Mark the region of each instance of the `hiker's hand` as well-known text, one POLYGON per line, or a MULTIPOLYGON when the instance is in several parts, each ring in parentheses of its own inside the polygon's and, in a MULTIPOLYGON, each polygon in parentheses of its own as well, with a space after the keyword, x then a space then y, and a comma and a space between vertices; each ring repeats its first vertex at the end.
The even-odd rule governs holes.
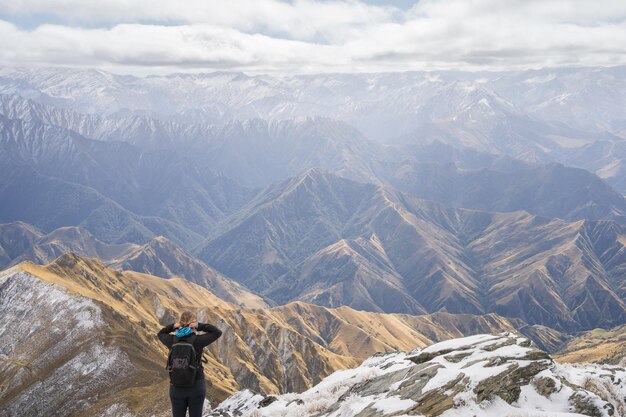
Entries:
POLYGON ((173 325, 174 329, 176 329, 180 327, 180 323, 176 323, 173 325))
POLYGON ((196 329, 197 326, 197 322, 193 322, 189 324, 189 327, 192 329, 196 329))

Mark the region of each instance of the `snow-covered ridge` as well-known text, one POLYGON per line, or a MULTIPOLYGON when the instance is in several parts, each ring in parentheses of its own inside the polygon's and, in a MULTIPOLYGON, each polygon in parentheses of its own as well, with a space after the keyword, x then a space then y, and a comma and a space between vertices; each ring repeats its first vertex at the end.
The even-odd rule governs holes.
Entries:
POLYGON ((100 394, 109 390, 114 390, 119 381, 136 371, 126 354, 119 347, 104 342, 99 336, 106 325, 101 307, 91 299, 72 294, 62 286, 42 280, 16 267, 0 273, 0 379, 3 383, 0 392, 3 405, 0 415, 10 417, 51 415, 49 410, 55 410, 58 416, 75 414, 84 408, 86 404, 95 402, 100 394))
POLYGON ((484 73, 462 72, 428 72, 298 75, 281 77, 266 75, 249 76, 241 73, 173 74, 168 76, 136 77, 111 74, 103 71, 56 68, 0 68, 0 93, 18 95, 61 108, 71 109, 88 114, 115 115, 122 114, 151 115, 166 121, 219 123, 228 120, 254 117, 282 119, 300 116, 319 116, 334 117, 347 121, 363 130, 376 131, 375 136, 382 135, 389 137, 389 128, 400 134, 414 130, 422 116, 453 117, 455 111, 485 98, 488 104, 478 111, 493 112, 505 102, 507 108, 513 107, 541 120, 552 120, 578 127, 604 130, 619 128, 623 122, 625 67, 607 68, 549 69, 518 72, 484 73))
POLYGON ((626 369, 611 366, 558 364, 545 353, 532 346, 529 340, 514 334, 479 335, 437 343, 424 349, 406 353, 400 352, 375 356, 368 359, 358 368, 336 372, 303 393, 264 397, 246 390, 232 396, 206 415, 224 417, 306 417, 443 416, 447 417, 478 416, 490 417, 519 416, 569 417, 586 415, 606 417, 626 415, 626 369))

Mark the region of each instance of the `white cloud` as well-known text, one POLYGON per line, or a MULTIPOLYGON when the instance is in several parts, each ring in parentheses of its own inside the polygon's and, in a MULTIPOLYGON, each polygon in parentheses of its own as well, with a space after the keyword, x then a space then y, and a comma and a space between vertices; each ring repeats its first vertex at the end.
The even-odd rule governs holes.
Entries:
POLYGON ((276 0, 111 0, 104 1, 88 0, 0 0, 0 9, 15 16, 26 16, 39 13, 58 17, 73 24, 85 23, 90 24, 133 23, 140 21, 177 22, 183 24, 207 24, 235 29, 246 32, 255 31, 267 31, 299 38, 317 37, 341 31, 346 27, 370 24, 390 20, 397 11, 393 8, 367 5, 354 0, 334 0, 330 1, 296 0, 292 2, 276 0))
POLYGON ((187 70, 233 69, 291 72, 405 70, 416 69, 493 69, 572 65, 613 65, 626 63, 626 2, 606 1, 586 1, 422 0, 406 12, 391 7, 371 6, 355 1, 326 1, 296 0, 289 2, 275 0, 185 1, 160 0, 144 1, 29 0, 13 1, 0 0, 0 6, 17 22, 31 14, 57 15, 66 25, 42 25, 32 30, 25 30, 12 23, 0 21, 0 65, 69 65, 101 67, 114 70, 144 73, 187 70))

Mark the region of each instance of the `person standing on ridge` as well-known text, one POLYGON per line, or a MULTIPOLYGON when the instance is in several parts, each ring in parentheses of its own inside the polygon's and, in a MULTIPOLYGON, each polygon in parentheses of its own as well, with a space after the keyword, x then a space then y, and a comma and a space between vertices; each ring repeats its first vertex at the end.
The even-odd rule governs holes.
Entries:
POLYGON ((218 339, 222 334, 221 330, 210 324, 197 322, 193 313, 185 310, 181 315, 178 323, 171 324, 163 328, 158 332, 157 337, 170 350, 167 362, 167 368, 170 378, 170 395, 173 417, 184 417, 189 409, 189 417, 201 417, 206 393, 206 388, 202 363, 202 356, 204 348, 218 339), (195 330, 205 332, 204 334, 196 334, 195 330))

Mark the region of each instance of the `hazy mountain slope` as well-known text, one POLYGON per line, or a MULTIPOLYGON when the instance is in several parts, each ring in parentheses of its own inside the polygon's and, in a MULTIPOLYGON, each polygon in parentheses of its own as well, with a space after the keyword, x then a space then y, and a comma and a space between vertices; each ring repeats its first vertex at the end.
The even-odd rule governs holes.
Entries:
POLYGON ((622 223, 626 222, 626 199, 598 178, 585 170, 567 167, 557 164, 521 164, 503 169, 499 167, 483 167, 475 169, 460 168, 453 163, 447 164, 409 162, 397 169, 389 181, 394 186, 419 198, 431 200, 455 207, 500 212, 510 212, 521 210, 540 216, 569 220, 588 219, 613 219, 622 223))
POLYGON ((376 311, 411 311, 421 305, 427 312, 442 311, 469 313, 496 312, 509 317, 519 317, 530 323, 543 324, 560 329, 588 328, 620 324, 626 320, 626 307, 620 277, 626 263, 626 233, 622 227, 608 221, 570 223, 533 216, 522 212, 496 214, 451 208, 417 199, 385 187, 357 183, 317 170, 311 170, 302 176, 274 186, 258 196, 247 208, 218 227, 215 235, 197 249, 198 256, 227 275, 262 293, 274 295, 279 300, 304 299, 326 305, 335 305, 340 302, 376 311), (400 298, 402 302, 391 305, 386 299, 389 292, 400 298))
POLYGON ((17 119, 30 123, 36 123, 55 126, 70 130, 87 138, 105 141, 124 141, 143 149, 157 149, 178 148, 182 143, 190 144, 210 137, 214 128, 208 124, 188 124, 156 119, 147 115, 129 113, 113 115, 87 114, 40 103, 17 95, 0 94, 0 114, 9 119, 17 119))
POLYGON ((405 144, 428 142, 434 140, 439 140, 457 147, 467 147, 489 153, 509 155, 527 161, 542 161, 551 160, 549 154, 562 148, 555 137, 565 140, 570 138, 588 143, 592 140, 581 133, 558 125, 535 120, 529 117, 511 103, 484 87, 463 83, 455 83, 440 91, 423 104, 424 118, 415 131, 392 140, 392 143, 405 144))
MULTIPOLYGON (((90 188, 111 199, 128 210, 143 216, 155 216, 205 234, 217 221, 233 211, 254 195, 254 190, 243 187, 225 177, 215 175, 204 165, 196 164, 172 151, 158 151, 146 152, 122 142, 101 142, 85 139, 72 131, 53 126, 0 118, 1 146, 2 155, 19 162, 41 175, 90 188)), ((19 188, 26 188, 24 183, 19 188)))
POLYGON ((358 181, 379 182, 380 172, 391 157, 386 148, 365 138, 358 130, 340 121, 324 118, 301 118, 274 122, 258 119, 229 123, 216 130, 204 149, 198 149, 196 153, 204 152, 203 157, 214 169, 245 184, 253 186, 266 186, 277 181, 294 176, 309 168, 318 167, 358 181))
POLYGON ((0 225, 0 253, 5 254, 6 259, 0 262, 0 269, 17 264, 26 260, 39 264, 47 264, 65 253, 72 252, 84 257, 99 259, 110 267, 120 270, 129 270, 146 273, 164 278, 182 277, 206 288, 225 301, 252 308, 267 307, 266 303, 258 296, 250 292, 237 283, 229 279, 195 258, 160 235, 143 245, 129 243, 119 244, 107 244, 100 241, 86 230, 78 227, 63 227, 46 234, 25 223, 17 222, 0 225))
POLYGON ((199 235, 181 226, 161 218, 136 215, 91 188, 59 179, 45 176, 38 173, 31 168, 8 157, 4 153, 0 153, 0 199, 12 203, 0 205, 0 222, 25 221, 45 231, 51 231, 60 227, 71 225, 79 226, 88 230, 100 240, 107 243, 122 242, 132 242, 143 243, 158 235, 166 235, 180 245, 192 245, 201 239, 199 235))
MULTIPOLYGON (((602 173, 602 167, 608 164, 619 163, 619 152, 605 151, 604 156, 615 155, 616 159, 601 161, 598 166, 581 166, 585 157, 577 160, 572 155, 583 154, 585 149, 602 149, 603 143, 611 149, 619 149, 619 142, 600 142, 572 151, 570 156, 563 156, 572 167, 553 163, 534 163, 518 160, 505 155, 491 154, 464 147, 456 148, 437 140, 426 144, 415 144, 402 147, 405 158, 386 173, 385 182, 421 198, 429 199, 456 207, 477 209, 487 211, 510 211, 525 210, 532 214, 569 220, 590 219, 612 219, 623 222, 623 214, 626 209, 626 200, 597 176, 573 167, 578 166, 596 173, 611 183, 619 186, 618 174, 614 177, 607 177, 607 173, 602 173)), ((592 159, 601 157, 589 155, 592 159)))
POLYGON ((604 131, 614 131, 624 124, 624 114, 622 110, 626 107, 626 97, 622 93, 626 87, 626 68, 622 66, 601 68, 556 68, 507 73, 497 77, 491 84, 500 95, 515 102, 529 114, 539 119, 558 121, 566 125, 582 129, 604 131))
POLYGON ((578 166, 593 172, 623 194, 626 194, 626 141, 598 141, 580 148, 570 150, 564 153, 562 159, 567 163, 574 166, 578 166))
MULTIPOLYGON (((88 115, 44 105, 12 95, 0 95, 0 113, 7 118, 30 123, 55 126, 70 130, 87 138, 105 141, 124 141, 144 150, 172 150, 197 162, 198 167, 208 166, 212 172, 219 172, 242 183, 253 186, 264 186, 300 173, 304 168, 321 167, 356 180, 378 181, 377 172, 381 170, 389 157, 384 147, 365 138, 358 130, 340 121, 326 118, 300 118, 278 121, 255 119, 240 121, 230 121, 222 125, 176 123, 143 116, 108 116, 88 115)), ((94 144, 89 147, 104 147, 94 144)))
POLYGON ((480 332, 511 331, 510 322, 496 316, 458 316, 440 315, 416 317, 400 315, 382 315, 356 311, 345 307, 335 310, 299 303, 268 310, 238 308, 221 300, 205 289, 182 279, 166 280, 134 272, 117 272, 94 260, 82 259, 68 253, 47 266, 23 263, 0 274, 0 308, 8 326, 1 337, 7 343, 0 371, 0 379, 5 389, 0 397, 0 405, 11 412, 47 413, 51 410, 107 415, 108 408, 114 406, 130 409, 134 414, 147 415, 168 409, 163 367, 165 352, 153 335, 160 325, 174 320, 175 314, 184 307, 198 311, 200 321, 215 322, 225 333, 208 351, 209 361, 207 376, 213 384, 208 394, 213 401, 242 388, 271 393, 306 389, 333 371, 356 365, 364 358, 376 352, 426 345, 435 340, 480 332), (80 401, 64 402, 63 390, 54 390, 55 386, 67 384, 59 370, 68 366, 80 372, 83 360, 86 371, 81 378, 80 401), (31 327, 35 326, 40 342, 33 347, 18 318, 25 309, 29 311, 31 327), (49 388, 47 401, 28 401, 41 394, 39 379, 49 388), (85 358, 81 355, 85 350, 99 353, 85 358), (124 364, 123 374, 116 374, 119 362, 124 364), (68 333, 77 335, 72 340, 63 336, 68 333), (80 330, 88 326, 89 332, 80 330))

